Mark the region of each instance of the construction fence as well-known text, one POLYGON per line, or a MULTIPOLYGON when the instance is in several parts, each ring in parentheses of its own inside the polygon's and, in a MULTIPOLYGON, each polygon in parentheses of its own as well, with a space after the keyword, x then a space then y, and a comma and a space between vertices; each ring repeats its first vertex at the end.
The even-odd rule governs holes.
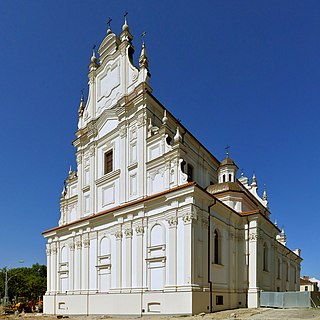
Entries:
POLYGON ((260 291, 260 306, 263 307, 287 308, 303 308, 320 307, 320 292, 272 292, 260 291))

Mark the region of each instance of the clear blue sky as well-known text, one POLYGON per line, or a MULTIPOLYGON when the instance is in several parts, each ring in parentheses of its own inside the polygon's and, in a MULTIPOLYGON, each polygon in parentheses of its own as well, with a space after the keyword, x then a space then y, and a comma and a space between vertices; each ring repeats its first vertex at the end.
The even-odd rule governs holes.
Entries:
POLYGON ((77 113, 81 88, 87 88, 87 72, 93 44, 99 45, 106 33, 106 22, 109 16, 113 19, 111 24, 113 31, 119 34, 123 23, 123 14, 127 9, 130 29, 134 37, 136 65, 140 51, 142 31, 147 31, 146 44, 150 63, 151 81, 154 95, 221 161, 224 157, 226 144, 231 145, 230 155, 249 177, 255 170, 261 193, 266 182, 272 220, 277 220, 280 227, 285 226, 290 249, 301 248, 303 258, 302 273, 320 278, 320 257, 318 248, 320 216, 319 202, 320 110, 320 1, 271 0, 265 1, 165 1, 91 1, 1 0, 0 5, 0 65, 1 153, 0 157, 1 179, 0 189, 1 205, 0 268, 23 258, 27 267, 36 262, 46 264, 45 243, 40 232, 56 226, 59 218, 59 198, 70 163, 75 166, 74 148, 71 144, 77 127, 77 113))

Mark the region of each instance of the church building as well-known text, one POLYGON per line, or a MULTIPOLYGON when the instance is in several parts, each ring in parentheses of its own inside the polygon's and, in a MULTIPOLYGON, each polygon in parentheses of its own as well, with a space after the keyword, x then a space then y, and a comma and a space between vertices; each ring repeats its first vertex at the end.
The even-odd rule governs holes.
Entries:
POLYGON ((71 169, 65 181, 60 201, 61 214, 57 226, 42 233, 46 239, 47 269, 47 291, 44 297, 44 313, 64 315, 116 315, 195 314, 239 307, 258 308, 260 291, 300 291, 300 250, 291 251, 286 245, 286 234, 271 221, 266 190, 259 196, 256 176, 249 179, 242 174, 237 178, 238 167, 228 154, 221 162, 185 128, 155 97, 149 84, 150 73, 146 47, 143 42, 138 67, 133 64, 133 38, 126 19, 118 36, 109 27, 96 55, 93 50, 88 75, 88 98, 82 97, 78 111, 78 128, 73 144, 76 150, 77 170, 71 169))

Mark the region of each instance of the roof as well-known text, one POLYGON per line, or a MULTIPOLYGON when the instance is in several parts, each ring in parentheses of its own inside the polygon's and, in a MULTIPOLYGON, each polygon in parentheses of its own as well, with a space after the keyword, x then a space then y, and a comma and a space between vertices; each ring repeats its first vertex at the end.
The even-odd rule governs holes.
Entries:
MULTIPOLYGON (((244 191, 240 184, 236 182, 223 182, 225 183, 220 183, 212 185, 209 185, 206 189, 207 192, 213 195, 214 194, 223 192, 228 191, 234 191, 239 192, 244 191)), ((228 159, 230 159, 229 157, 228 159)))
POLYGON ((221 161, 220 166, 229 165, 233 165, 237 167, 235 163, 231 158, 227 156, 226 158, 221 161))

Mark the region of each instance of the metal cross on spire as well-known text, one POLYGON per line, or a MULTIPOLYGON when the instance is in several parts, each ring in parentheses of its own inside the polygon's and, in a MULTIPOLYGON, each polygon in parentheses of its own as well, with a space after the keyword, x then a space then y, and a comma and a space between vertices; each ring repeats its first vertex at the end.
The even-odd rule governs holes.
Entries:
POLYGON ((226 155, 228 158, 229 154, 229 149, 232 147, 228 145, 225 147, 226 151, 226 155))
POLYGON ((112 20, 109 16, 107 23, 109 29, 111 29, 110 26, 112 20))
POLYGON ((125 10, 124 16, 125 20, 128 14, 127 10, 126 12, 125 10))
POLYGON ((94 44, 92 48, 92 50, 95 50, 96 46, 96 44, 94 44))
POLYGON ((143 46, 145 44, 145 40, 146 32, 144 32, 146 31, 142 32, 141 36, 143 40, 143 46))

